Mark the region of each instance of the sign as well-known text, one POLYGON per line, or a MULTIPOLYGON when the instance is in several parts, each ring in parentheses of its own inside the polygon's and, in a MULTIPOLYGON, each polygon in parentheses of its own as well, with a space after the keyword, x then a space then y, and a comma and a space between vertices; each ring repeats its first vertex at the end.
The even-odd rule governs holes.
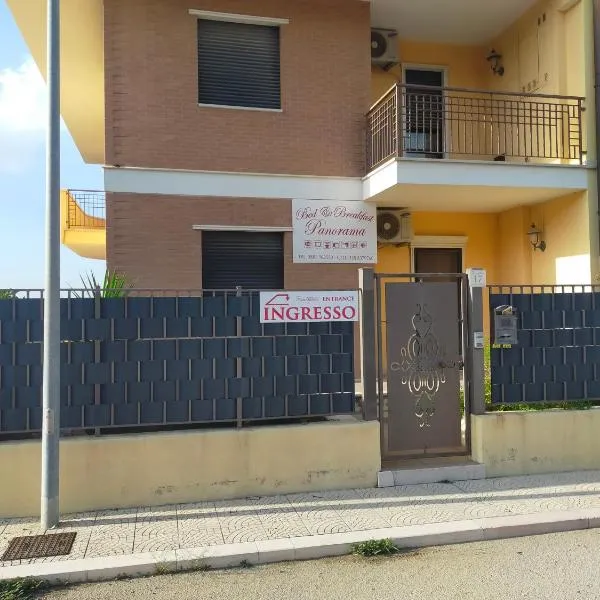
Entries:
POLYGON ((467 270, 469 281, 470 286, 474 288, 482 288, 486 287, 486 273, 485 269, 477 268, 472 268, 467 270))
POLYGON ((477 331, 473 333, 474 339, 474 348, 477 349, 484 349, 484 344, 485 340, 484 336, 484 332, 481 332, 477 331))
POLYGON ((260 317, 261 323, 305 322, 358 321, 359 317, 359 301, 358 292, 354 291, 330 292, 290 292, 260 292, 260 317))
POLYGON ((293 200, 292 206, 293 240, 293 263, 333 263, 372 264, 377 262, 377 215, 375 206, 362 202, 344 202, 312 200, 293 200))

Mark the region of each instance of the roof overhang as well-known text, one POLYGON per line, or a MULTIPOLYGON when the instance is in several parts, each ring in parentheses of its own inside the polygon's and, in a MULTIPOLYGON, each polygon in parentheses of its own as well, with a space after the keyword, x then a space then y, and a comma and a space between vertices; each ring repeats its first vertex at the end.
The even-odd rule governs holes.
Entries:
POLYGON ((538 0, 409 0, 405 1, 393 0, 371 0, 371 19, 374 26, 397 30, 401 38, 415 41, 467 45, 482 45, 491 41, 521 17, 526 11, 534 6, 538 0))
MULTIPOLYGON (((104 69, 103 0, 61 0, 61 113, 86 163, 104 164, 104 69)), ((46 75, 47 51, 46 46, 47 0, 7 0, 8 5, 38 67, 45 78, 46 75)))

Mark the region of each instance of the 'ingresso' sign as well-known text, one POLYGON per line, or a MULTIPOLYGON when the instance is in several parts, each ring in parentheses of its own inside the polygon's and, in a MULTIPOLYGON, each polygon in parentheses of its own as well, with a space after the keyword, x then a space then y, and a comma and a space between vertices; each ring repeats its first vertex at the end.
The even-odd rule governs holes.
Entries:
POLYGON ((281 292, 260 292, 260 318, 262 323, 303 322, 358 321, 359 313, 359 305, 358 292, 354 291, 333 292, 323 291, 292 292, 285 291, 281 292))

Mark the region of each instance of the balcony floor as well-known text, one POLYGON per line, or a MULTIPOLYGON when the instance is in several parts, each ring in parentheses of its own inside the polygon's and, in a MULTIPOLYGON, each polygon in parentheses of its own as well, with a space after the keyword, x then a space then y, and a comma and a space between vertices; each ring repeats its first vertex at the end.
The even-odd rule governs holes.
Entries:
POLYGON ((398 206, 421 211, 470 212, 497 212, 521 205, 531 205, 569 194, 587 190, 590 167, 580 165, 542 164, 415 158, 400 158, 391 160, 375 169, 363 179, 363 194, 367 201, 376 202, 378 206, 398 206))

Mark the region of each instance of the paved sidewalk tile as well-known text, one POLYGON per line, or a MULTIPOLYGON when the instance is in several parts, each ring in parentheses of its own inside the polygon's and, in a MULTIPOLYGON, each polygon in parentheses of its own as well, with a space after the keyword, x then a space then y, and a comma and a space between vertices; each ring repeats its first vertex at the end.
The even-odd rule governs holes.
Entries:
MULTIPOLYGON (((203 548, 218 556, 226 544, 238 544, 240 548, 258 548, 259 554, 271 550, 291 556, 299 544, 309 545, 312 537, 316 545, 327 545, 326 541, 354 531, 355 536, 404 532, 408 537, 415 527, 428 525, 452 531, 453 523, 475 522, 502 523, 502 518, 520 516, 525 524, 533 517, 550 519, 562 514, 567 521, 600 510, 600 471, 583 472, 392 487, 388 488, 317 492, 156 507, 101 511, 63 516, 59 530, 78 532, 73 549, 69 556, 0 563, 0 567, 107 557, 117 557, 140 553, 188 556, 185 551, 203 548)), ((39 534, 39 522, 34 519, 0 519, 0 556, 13 537, 39 534)))

